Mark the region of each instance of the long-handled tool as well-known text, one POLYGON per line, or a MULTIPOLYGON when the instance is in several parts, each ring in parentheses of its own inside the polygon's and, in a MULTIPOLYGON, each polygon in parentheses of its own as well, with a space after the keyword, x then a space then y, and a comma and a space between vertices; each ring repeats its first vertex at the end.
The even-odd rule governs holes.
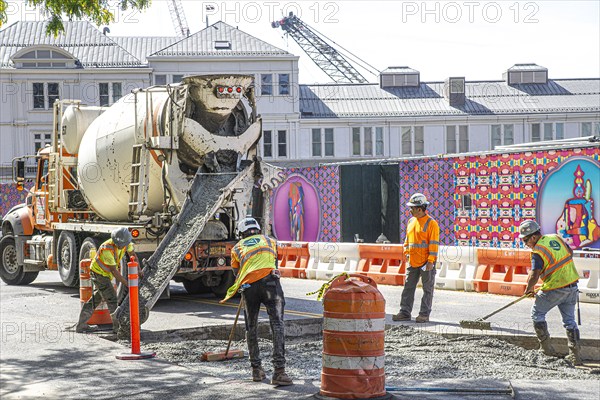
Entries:
POLYGON ((242 295, 238 306, 237 311, 233 325, 229 336, 229 340, 225 352, 204 352, 201 356, 201 361, 220 361, 237 358, 244 358, 244 351, 239 349, 230 349, 231 344, 235 333, 235 330, 240 313, 241 309, 242 309, 244 300, 242 295))
POLYGON ((490 317, 510 307, 524 299, 531 296, 531 294, 527 293, 515 300, 506 305, 483 317, 476 320, 462 320, 458 322, 462 328, 470 329, 492 330, 490 322, 485 321, 490 317))

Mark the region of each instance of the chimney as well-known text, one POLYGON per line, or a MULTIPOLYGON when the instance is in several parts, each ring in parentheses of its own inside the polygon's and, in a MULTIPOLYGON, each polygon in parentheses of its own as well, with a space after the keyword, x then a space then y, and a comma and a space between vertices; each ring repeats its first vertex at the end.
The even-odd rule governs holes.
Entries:
POLYGON ((450 106, 455 107, 460 107, 464 106, 466 98, 465 85, 465 77, 450 77, 445 81, 444 90, 444 95, 448 100, 450 106))

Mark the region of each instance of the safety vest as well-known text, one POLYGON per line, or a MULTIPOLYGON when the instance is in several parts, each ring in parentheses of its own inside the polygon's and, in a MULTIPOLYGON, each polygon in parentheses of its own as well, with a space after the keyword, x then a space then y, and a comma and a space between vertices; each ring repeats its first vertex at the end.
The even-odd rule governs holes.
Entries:
POLYGON ((532 250, 532 254, 536 254, 540 256, 545 264, 540 277, 544 283, 543 283, 540 290, 552 290, 564 287, 578 281, 579 277, 577 271, 573 262, 571 254, 562 240, 556 234, 552 234, 542 236, 532 250))
POLYGON ((232 263, 235 261, 239 262, 240 268, 236 280, 232 286, 228 289, 226 297, 222 301, 222 303, 235 295, 244 279, 250 273, 262 269, 275 269, 276 265, 277 251, 277 245, 275 240, 263 235, 254 235, 239 241, 233 248, 231 253, 232 263))
POLYGON ((437 259, 439 246, 439 234, 440 232, 438 223, 427 214, 420 218, 413 217, 408 221, 406 236, 404 244, 404 252, 409 258, 410 266, 416 268, 421 266, 428 262, 435 263, 437 259))
POLYGON ((133 251, 133 246, 131 243, 125 248, 118 248, 110 238, 99 247, 94 258, 91 263, 90 270, 96 273, 112 279, 113 275, 109 267, 111 266, 117 267, 125 254, 126 251, 133 251))

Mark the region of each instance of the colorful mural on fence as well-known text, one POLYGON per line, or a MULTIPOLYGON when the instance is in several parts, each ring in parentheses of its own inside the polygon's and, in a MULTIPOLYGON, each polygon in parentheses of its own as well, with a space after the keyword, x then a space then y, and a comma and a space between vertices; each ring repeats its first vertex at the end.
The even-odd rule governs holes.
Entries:
MULTIPOLYGON (((492 155, 469 156, 454 159, 454 179, 456 188, 454 198, 455 213, 454 220, 457 245, 465 246, 496 247, 523 247, 516 228, 524 219, 536 219, 536 210, 540 188, 547 174, 572 157, 579 157, 590 160, 594 165, 593 160, 598 161, 599 153, 597 148, 585 148, 492 155), (472 199, 471 207, 465 207, 464 197, 472 199)), ((572 192, 573 176, 562 180, 562 191, 564 196, 553 216, 543 217, 544 221, 551 220, 550 224, 555 224, 572 192)), ((549 228, 544 228, 546 233, 553 230, 549 228)))
POLYGON ((452 159, 433 159, 408 160, 399 162, 400 214, 400 239, 404 241, 406 225, 411 216, 409 210, 405 205, 412 194, 419 192, 424 194, 432 204, 428 208, 428 213, 439 222, 440 230, 440 243, 444 245, 454 245, 455 240, 454 229, 454 184, 453 179, 454 173, 452 159))
POLYGON ((332 166, 304 168, 291 168, 285 171, 286 180, 275 188, 271 199, 272 209, 273 233, 278 240, 288 241, 329 242, 338 242, 340 237, 340 223, 339 172, 337 167, 332 166))
POLYGON ((573 250, 585 247, 600 248, 600 229, 598 225, 600 211, 597 206, 600 202, 600 163, 588 158, 574 157, 568 160, 546 175, 540 187, 536 209, 537 218, 543 233, 557 232, 573 250))
POLYGON ((12 184, 0 184, 0 218, 4 216, 13 206, 25 202, 25 200, 28 190, 18 191, 15 184, 11 183, 12 184))

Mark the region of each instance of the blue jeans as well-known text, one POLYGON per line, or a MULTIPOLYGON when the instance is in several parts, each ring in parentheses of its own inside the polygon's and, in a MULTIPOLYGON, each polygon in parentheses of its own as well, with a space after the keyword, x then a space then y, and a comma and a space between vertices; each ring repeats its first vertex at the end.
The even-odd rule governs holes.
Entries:
POLYGON ((536 296, 534 304, 531 310, 531 315, 534 323, 537 322, 544 322, 546 314, 554 307, 558 307, 562 317, 563 325, 567 330, 577 329, 577 324, 575 320, 575 306, 577 302, 578 290, 577 285, 549 291, 540 291, 536 296))

